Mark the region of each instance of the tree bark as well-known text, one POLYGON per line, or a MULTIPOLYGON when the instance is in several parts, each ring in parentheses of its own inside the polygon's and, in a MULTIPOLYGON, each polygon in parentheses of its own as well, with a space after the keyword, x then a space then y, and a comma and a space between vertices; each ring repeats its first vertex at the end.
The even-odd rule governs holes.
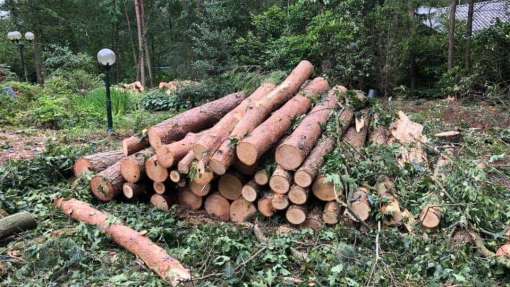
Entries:
POLYGON ((251 132, 267 118, 276 108, 289 100, 299 89, 303 84, 313 73, 313 65, 307 61, 301 61, 298 65, 284 81, 273 90, 266 97, 249 106, 248 111, 231 132, 229 138, 222 143, 219 149, 213 156, 211 160, 211 168, 218 174, 224 174, 233 163, 235 159, 235 142, 241 140, 251 132))
POLYGON ((122 159, 124 155, 122 151, 106 151, 108 152, 103 152, 85 156, 78 159, 75 163, 73 168, 75 177, 79 177, 87 172, 93 172, 95 173, 100 172, 122 159))
POLYGON ((219 219, 225 221, 229 221, 230 217, 230 202, 218 193, 213 193, 207 197, 204 204, 206 212, 211 216, 219 219))
POLYGON ((285 139, 283 143, 278 146, 275 156, 276 162, 286 170, 295 170, 303 163, 310 152, 315 145, 322 132, 322 127, 325 125, 337 104, 337 92, 344 93, 348 90, 344 87, 340 86, 335 86, 329 93, 327 98, 322 102, 315 106, 292 133, 290 136, 285 139))
POLYGON ((145 56, 144 49, 145 45, 144 36, 144 19, 143 10, 144 0, 134 0, 135 6, 136 21, 137 25, 138 49, 138 65, 140 74, 139 80, 144 88, 146 84, 145 65, 145 60, 144 62, 145 56))
POLYGON ((455 40, 455 36, 456 16, 457 0, 450 0, 449 24, 448 35, 448 70, 452 70, 454 63, 454 58, 455 40))
POLYGON ((335 139, 328 137, 324 137, 319 141, 305 161, 302 165, 296 172, 294 176, 294 180, 296 184, 303 188, 306 188, 310 186, 317 175, 321 166, 323 165, 325 156, 333 151, 335 147, 335 139))
POLYGON ((121 175, 126 181, 132 183, 136 183, 140 181, 144 177, 145 173, 145 161, 154 155, 154 152, 152 148, 147 148, 129 156, 129 157, 122 159, 120 162, 121 175))
POLYGON ((254 130, 245 138, 239 144, 236 150, 239 160, 248 165, 252 165, 274 144, 287 132, 291 126, 294 119, 308 111, 311 105, 313 98, 314 100, 329 89, 328 82, 319 76, 312 81, 300 92, 276 111, 265 121, 254 130))
POLYGON ((73 199, 68 200, 58 199, 55 205, 62 210, 67 215, 74 219, 84 223, 94 225, 100 230, 105 233, 118 244, 141 259, 148 267, 159 275, 164 280, 168 282, 173 286, 176 286, 182 282, 187 281, 191 279, 191 272, 178 261, 167 254, 165 250, 154 243, 149 239, 138 232, 126 226, 121 224, 111 216, 98 210, 83 202, 73 199))
POLYGON ((169 168, 173 166, 174 162, 181 160, 192 148, 193 146, 200 138, 204 133, 188 133, 184 138, 178 141, 168 144, 163 145, 155 149, 158 160, 158 162, 162 167, 169 168))
POLYGON ((240 199, 234 200, 230 206, 230 219, 232 222, 239 223, 245 222, 249 220, 256 215, 257 210, 254 204, 253 203, 248 201, 243 198, 238 198, 240 199))
POLYGON ((272 175, 269 181, 269 185, 272 191, 279 194, 285 194, 289 191, 292 179, 292 176, 289 172, 278 165, 272 175))
POLYGON ((144 137, 140 138, 136 136, 132 136, 128 138, 127 138, 122 141, 122 149, 125 156, 128 156, 132 154, 142 150, 149 146, 148 138, 144 137))
POLYGON ((2 239, 10 236, 36 227, 37 223, 34 217, 30 213, 26 212, 20 212, 0 219, 0 239, 2 239))
POLYGON ((466 38, 465 57, 465 67, 468 74, 471 70, 471 46, 472 38, 473 26, 474 10, 475 0, 468 0, 468 11, 467 22, 465 38, 466 38))
POLYGON ((121 174, 120 169, 120 160, 106 169, 102 171, 92 178, 90 183, 91 189, 96 198, 104 202, 110 201, 122 192, 123 184, 125 181, 121 174))

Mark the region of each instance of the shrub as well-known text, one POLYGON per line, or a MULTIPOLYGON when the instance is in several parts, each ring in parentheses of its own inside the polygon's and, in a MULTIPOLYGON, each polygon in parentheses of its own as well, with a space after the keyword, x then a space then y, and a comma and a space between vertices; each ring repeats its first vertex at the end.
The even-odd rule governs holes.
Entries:
POLYGON ((86 72, 85 70, 78 69, 70 71, 64 70, 58 70, 52 74, 52 75, 48 80, 45 88, 49 93, 58 94, 62 93, 67 94, 85 94, 89 91, 93 89, 97 88, 101 86, 101 81, 99 76, 86 72))
POLYGON ((83 53, 74 53, 69 47, 65 46, 60 46, 55 44, 51 44, 44 52, 44 64, 50 75, 57 71, 61 72, 64 71, 83 70, 89 73, 93 73, 95 66, 95 62, 93 57, 87 54, 83 53))

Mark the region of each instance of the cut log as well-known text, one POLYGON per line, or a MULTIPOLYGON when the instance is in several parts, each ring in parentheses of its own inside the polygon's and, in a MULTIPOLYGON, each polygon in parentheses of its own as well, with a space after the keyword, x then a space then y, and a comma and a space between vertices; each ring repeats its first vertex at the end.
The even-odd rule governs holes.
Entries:
POLYGON ((128 156, 144 149, 148 147, 149 145, 148 137, 145 137, 147 136, 141 138, 136 136, 130 136, 132 137, 127 138, 122 141, 122 151, 124 155, 124 156, 128 156))
POLYGON ((162 145, 156 149, 156 155, 158 160, 158 164, 163 167, 168 168, 172 167, 174 163, 179 161, 192 149, 193 145, 204 133, 189 133, 182 139, 178 141, 168 144, 162 145))
POLYGON ((174 204, 176 203, 176 199, 175 195, 171 195, 153 194, 150 199, 151 204, 158 209, 165 211, 169 211, 174 204))
POLYGON ((124 180, 120 172, 120 161, 104 170, 93 177, 90 183, 91 189, 95 197, 104 202, 110 201, 118 195, 122 193, 122 191, 124 180))
POLYGON ((288 207, 288 208, 285 215, 288 222, 292 224, 297 225, 304 223, 306 219, 306 208, 303 206, 296 205, 292 205, 288 207))
POLYGON ((236 160, 233 165, 233 168, 237 171, 244 175, 249 176, 253 176, 257 170, 258 165, 256 164, 250 166, 243 163, 238 160, 236 160))
POLYGON ((170 180, 175 183, 177 183, 181 181, 181 174, 176 170, 172 170, 171 172, 170 170, 169 176, 170 180))
POLYGON ((58 199, 56 202, 56 207, 62 209, 64 213, 74 219, 84 223, 94 225, 100 230, 105 233, 118 244, 142 260, 146 265, 160 276, 164 280, 168 282, 173 286, 176 286, 183 282, 191 279, 191 273, 178 261, 167 254, 165 250, 140 233, 124 225, 117 223, 118 221, 107 214, 95 209, 86 203, 73 199, 68 200, 58 199))
POLYGON ((37 223, 33 215, 27 212, 18 212, 20 213, 13 214, 0 219, 0 239, 2 239, 21 232, 32 229, 36 227, 37 223))
POLYGON ((123 184, 123 192, 124 196, 128 199, 138 198, 144 196, 149 193, 147 186, 144 184, 126 182, 126 183, 123 184))
POLYGON ((437 228, 440 224, 442 216, 442 212, 440 207, 439 206, 430 204, 424 207, 420 215, 420 220, 423 227, 429 229, 433 229, 437 228))
POLYGON ((203 199, 201 196, 198 196, 192 192, 189 188, 180 188, 177 195, 177 202, 181 205, 187 208, 194 210, 198 210, 202 207, 203 199))
POLYGON ((249 106, 248 111, 231 132, 229 138, 223 141, 219 149, 214 154, 211 160, 211 167, 216 174, 223 175, 233 163, 235 158, 236 143, 245 137, 264 121, 275 109, 290 99, 313 73, 313 65, 307 61, 301 61, 285 80, 273 90, 264 98, 249 106))
POLYGON ((243 198, 238 198, 240 199, 234 200, 230 206, 230 220, 233 222, 240 223, 245 222, 249 220, 256 215, 257 210, 255 206, 252 202, 247 201, 243 198))
POLYGON ((153 156, 145 161, 145 170, 148 177, 152 180, 156 182, 164 182, 169 176, 169 174, 168 169, 160 165, 157 159, 157 156, 153 156))
POLYGON ((152 148, 147 148, 149 149, 142 150, 123 159, 120 162, 121 175, 127 182, 136 183, 142 179, 145 174, 145 161, 154 155, 154 152, 152 148))
POLYGON ((191 174, 192 176, 192 180, 198 183, 198 184, 205 185, 213 181, 215 176, 213 172, 207 169, 204 162, 202 161, 198 161, 193 167, 195 171, 191 174))
POLYGON ((343 196, 343 192, 342 187, 336 187, 336 191, 335 189, 335 185, 333 183, 329 182, 325 176, 319 175, 315 180, 312 186, 313 195, 322 201, 327 201, 325 202, 336 200, 337 198, 337 194, 341 199, 343 196))
POLYGON ((266 169, 262 169, 258 171, 257 171, 254 176, 254 181, 260 186, 264 186, 269 183, 269 175, 266 169))
POLYGON ((377 181, 375 188, 383 203, 380 209, 380 212, 384 217, 383 221, 385 225, 394 226, 399 226, 403 220, 402 213, 400 207, 399 202, 396 196, 394 195, 396 190, 394 184, 392 180, 386 176, 380 176, 377 181))
POLYGON ((443 141, 452 142, 459 142, 462 138, 462 134, 458 131, 446 131, 448 132, 443 132, 435 134, 434 137, 435 137, 443 141))
POLYGON ((234 173, 230 172, 220 177, 218 184, 218 190, 220 194, 224 197, 229 200, 238 200, 241 196, 242 189, 244 185, 241 176, 234 173))
MULTIPOLYGON (((371 210, 370 204, 368 198, 368 190, 364 187, 359 187, 351 196, 349 199, 350 208, 357 216, 360 220, 365 221, 369 218, 371 210)), ((348 211, 344 212, 349 215, 354 222, 358 220, 352 216, 348 211)))
POLYGON ((322 217, 323 221, 327 224, 333 225, 338 223, 339 219, 340 212, 340 208, 339 204, 335 201, 331 201, 326 203, 323 210, 322 217))
POLYGON ((157 148, 164 144, 168 144, 174 141, 182 139, 188 132, 198 132, 210 127, 219 120, 227 113, 238 105, 247 96, 242 92, 238 92, 226 96, 198 107, 193 108, 174 117, 164 121, 150 128, 148 131, 149 142, 152 147, 157 148))
POLYGON ((248 165, 253 165, 274 144, 288 132, 294 119, 308 111, 313 100, 317 98, 323 93, 330 89, 328 83, 324 78, 318 77, 313 80, 301 91, 276 111, 265 121, 250 133, 250 135, 240 141, 236 149, 236 153, 239 160, 248 165))
POLYGON ((238 106, 228 113, 209 130, 203 134, 197 142, 193 146, 193 151, 196 159, 200 160, 204 159, 208 163, 210 158, 223 142, 228 139, 230 133, 252 105, 262 99, 266 97, 268 93, 272 91, 275 87, 275 85, 271 83, 264 83, 247 98, 241 102, 238 106))
POLYGON ((287 194, 277 194, 275 193, 272 199, 272 205, 275 210, 284 210, 290 205, 287 194))
POLYGON ((428 167, 428 161, 424 146, 428 141, 427 137, 423 135, 423 125, 417 123, 410 120, 408 116, 400 110, 398 113, 399 119, 390 125, 389 131, 391 135, 388 143, 393 143, 397 142, 401 144, 400 154, 397 160, 400 166, 404 166, 407 163, 424 167, 428 167))
POLYGON ((302 205, 306 203, 308 199, 309 193, 309 189, 307 188, 303 188, 295 184, 290 187, 290 190, 288 196, 289 200, 294 204, 298 205, 302 205))
POLYGON ((269 185, 272 191, 279 194, 285 194, 289 191, 291 182, 291 174, 280 166, 277 166, 271 177, 269 181, 269 185))
POLYGON ((357 126, 350 127, 346 132, 343 141, 348 144, 356 150, 361 150, 365 145, 366 140, 368 132, 369 124, 369 119, 368 110, 363 110, 356 116, 356 120, 362 123, 357 126))
POLYGON ((323 137, 311 152, 303 164, 296 172, 294 176, 294 180, 296 184, 303 188, 309 187, 313 182, 318 173, 321 166, 323 165, 325 156, 331 152, 332 152, 335 146, 335 139, 328 137, 323 137))
POLYGON ((295 170, 303 163, 310 152, 317 142, 322 132, 322 127, 325 125, 337 104, 337 91, 344 93, 348 90, 342 86, 336 86, 328 92, 328 97, 323 101, 315 106, 292 133, 281 143, 276 150, 275 157, 276 162, 286 170, 295 170))
POLYGON ((204 184, 206 185, 199 184, 194 181, 191 181, 190 186, 190 188, 191 192, 198 196, 203 197, 207 195, 208 195, 211 190, 211 184, 204 184))
POLYGON ((242 196, 246 201, 251 202, 255 202, 260 192, 260 187, 253 179, 243 186, 243 187, 241 192, 242 196))
POLYGON ((230 217, 230 202, 219 193, 214 193, 209 195, 205 201, 204 206, 206 211, 209 215, 217 218, 224 221, 229 221, 230 217))
POLYGON ((257 202, 257 208, 258 210, 263 216, 268 217, 272 217, 275 211, 275 210, 272 205, 272 201, 273 195, 272 193, 265 193, 257 202))
POLYGON ((170 188, 167 182, 153 182, 153 189, 155 193, 160 194, 165 194, 170 188))
POLYGON ((389 135, 389 131, 384 127, 383 126, 379 126, 370 132, 369 137, 369 144, 372 145, 383 145, 387 144, 389 135))
POLYGON ((120 160, 124 157, 123 151, 109 151, 107 152, 103 152, 85 156, 80 158, 75 162, 74 167, 74 176, 78 177, 88 172, 98 173, 104 170, 110 166, 114 164, 120 160))
POLYGON ((311 210, 307 212, 305 221, 302 225, 302 227, 310 228, 315 231, 318 231, 324 228, 324 223, 322 219, 322 211, 320 208, 316 207, 311 210))
POLYGON ((190 151, 179 161, 178 166, 178 171, 182 174, 188 174, 191 168, 193 162, 195 158, 193 153, 194 152, 190 151))

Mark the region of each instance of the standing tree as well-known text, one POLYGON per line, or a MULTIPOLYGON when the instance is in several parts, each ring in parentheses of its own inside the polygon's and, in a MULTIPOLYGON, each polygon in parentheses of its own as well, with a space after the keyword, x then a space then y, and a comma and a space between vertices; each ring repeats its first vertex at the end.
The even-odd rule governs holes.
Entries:
POLYGON ((471 45, 473 28, 474 8, 475 0, 469 0, 468 5, 468 11, 467 22, 465 38, 466 37, 465 59, 465 67, 467 72, 470 72, 471 68, 471 45))
POLYGON ((144 31, 144 0, 134 0, 137 26, 138 46, 138 59, 139 79, 144 87, 146 82, 145 67, 145 53, 144 48, 146 47, 145 42, 144 31))
POLYGON ((455 19, 457 4, 457 0, 451 0, 450 7, 449 23, 448 38, 448 70, 450 70, 453 68, 453 64, 455 35, 455 29, 456 19, 455 19))

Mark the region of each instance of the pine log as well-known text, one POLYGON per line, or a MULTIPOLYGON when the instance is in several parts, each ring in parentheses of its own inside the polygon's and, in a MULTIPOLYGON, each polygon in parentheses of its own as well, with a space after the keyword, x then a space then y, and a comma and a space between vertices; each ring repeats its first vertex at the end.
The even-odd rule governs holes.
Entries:
POLYGON ((306 215, 306 219, 304 223, 302 225, 303 227, 310 228, 315 231, 319 231, 320 230, 324 227, 324 223, 322 219, 322 211, 320 208, 316 207, 308 211, 306 215))
POLYGON ((319 141, 305 161, 299 169, 298 169, 294 175, 294 182, 302 188, 306 188, 310 186, 313 182, 318 173, 321 166, 323 165, 325 156, 333 151, 335 144, 335 139, 328 137, 323 137, 319 141))
POLYGON ((208 196, 205 201, 204 206, 206 211, 209 215, 217 218, 224 221, 229 221, 230 217, 230 202, 219 193, 213 193, 208 196))
POLYGON ((292 178, 291 174, 280 166, 277 166, 271 177, 269 181, 269 185, 272 191, 276 193, 282 194, 286 194, 289 191, 291 183, 292 178))
POLYGON ((369 119, 368 110, 362 110, 357 116, 357 121, 362 123, 358 131, 356 126, 351 127, 347 130, 345 135, 343 141, 351 146, 356 150, 361 150, 365 146, 365 142, 367 137, 369 125, 369 119))
POLYGON ((169 211, 171 208, 176 202, 176 198, 174 194, 165 195, 159 194, 156 193, 151 196, 150 201, 152 205, 158 209, 165 211, 169 211))
POLYGON ((208 184, 210 183, 204 185, 196 183, 195 181, 191 181, 189 188, 190 188, 191 192, 198 196, 203 197, 207 195, 208 195, 211 190, 211 184, 208 184))
POLYGON ((210 127, 227 113, 238 105, 247 96, 242 92, 238 92, 226 96, 216 100, 194 108, 180 114, 174 117, 164 121, 150 128, 148 131, 149 142, 152 147, 157 148, 164 144, 168 144, 174 141, 182 139, 188 132, 198 132, 210 127))
POLYGON ((189 188, 180 188, 177 195, 177 202, 181 205, 189 209, 196 210, 200 209, 202 207, 203 199, 201 196, 198 196, 192 192, 189 188))
POLYGON ((253 176, 257 170, 258 165, 257 163, 253 165, 247 165, 243 163, 238 160, 236 160, 233 165, 233 168, 237 171, 244 175, 249 176, 253 176))
POLYGON ((182 174, 188 174, 191 168, 193 162, 195 158, 193 153, 194 152, 190 151, 179 161, 178 166, 178 171, 182 174))
POLYGON ((211 169, 216 173, 220 175, 224 174, 233 163, 235 159, 235 151, 236 147, 235 143, 239 141, 245 137, 264 121, 275 109, 290 99, 313 73, 313 65, 307 61, 301 61, 285 80, 273 90, 264 98, 249 106, 248 111, 231 132, 229 138, 223 141, 223 142, 210 161, 211 169))
POLYGON ((102 171, 122 159, 124 155, 122 151, 106 151, 108 152, 103 152, 89 155, 79 158, 75 163, 73 168, 75 177, 79 177, 87 172, 92 172, 97 173, 102 171))
POLYGON ((343 196, 343 191, 341 187, 337 187, 324 176, 320 175, 315 180, 312 186, 312 191, 315 196, 316 197, 322 201, 327 201, 325 202, 336 200, 337 198, 337 194, 341 199, 343 196))
POLYGON ((145 170, 148 177, 155 182, 164 182, 169 176, 169 174, 168 169, 160 165, 157 159, 157 155, 155 155, 145 161, 145 170))
POLYGON ((383 203, 380 208, 380 212, 384 217, 383 221, 385 225, 393 226, 397 226, 401 224, 403 218, 398 199, 395 194, 395 188, 394 184, 392 180, 386 176, 380 176, 377 181, 375 188, 383 203))
POLYGON ((109 215, 91 207, 86 203, 74 199, 68 200, 58 199, 56 202, 56 207, 62 209, 65 214, 78 221, 97 226, 99 230, 105 233, 117 243, 142 260, 145 264, 162 278, 173 286, 177 286, 182 282, 187 281, 191 279, 191 273, 178 261, 167 254, 165 250, 140 233, 124 225, 118 223, 109 215))
POLYGON ((145 184, 134 183, 126 182, 123 185, 123 192, 124 196, 128 199, 138 198, 148 194, 149 190, 145 184))
MULTIPOLYGON (((364 187, 359 187, 351 196, 349 199, 350 208, 352 211, 360 220, 365 221, 369 218, 371 210, 370 204, 368 198, 368 190, 364 187)), ((353 217, 350 213, 346 211, 346 215, 347 214, 351 217, 353 221, 357 221, 357 219, 353 217)))
POLYGON ((290 187, 290 189, 288 195, 289 201, 297 205, 302 205, 306 203, 308 199, 309 195, 309 189, 307 188, 303 188, 295 184, 290 187))
POLYGON ((264 186, 269 183, 269 175, 266 169, 262 169, 258 171, 257 171, 254 176, 254 181, 260 186, 264 186))
POLYGON ((213 172, 208 169, 205 164, 204 161, 199 161, 194 165, 193 165, 195 172, 193 175, 193 180, 197 182, 199 184, 205 185, 213 181, 215 176, 213 172))
POLYGON ((257 202, 257 208, 260 213, 265 217, 272 217, 275 211, 274 207, 273 209, 272 203, 273 193, 265 193, 257 202))
POLYGON ((192 149, 193 145, 204 133, 189 133, 182 139, 178 141, 169 144, 165 144, 155 149, 159 165, 163 167, 168 168, 172 167, 174 163, 180 160, 192 149))
POLYGON ((170 187, 167 182, 153 182, 153 189, 155 193, 160 194, 165 194, 169 189, 170 191, 170 187))
POLYGON ((128 182, 135 183, 139 182, 145 174, 145 161, 154 155, 154 152, 152 148, 147 148, 149 149, 142 150, 133 154, 128 157, 121 160, 120 163, 121 174, 124 179, 128 182))
POLYGON ((241 192, 242 196, 246 201, 251 202, 255 202, 260 192, 260 187, 253 179, 243 186, 243 187, 241 192))
POLYGON ((203 134, 197 142, 193 144, 193 151, 196 159, 200 160, 204 159, 208 163, 210 158, 223 142, 228 139, 230 133, 252 105, 262 99, 266 97, 268 93, 272 91, 275 87, 275 85, 271 83, 264 83, 248 97, 242 101, 239 105, 229 112, 221 119, 209 130, 203 134))
POLYGON ((310 112, 301 122, 295 130, 276 149, 275 158, 276 162, 286 170, 296 170, 303 163, 310 152, 316 144, 322 132, 322 127, 325 125, 337 104, 337 91, 344 93, 348 90, 342 86, 336 86, 328 92, 328 97, 323 101, 316 105, 310 112))
POLYGON ((120 172, 120 161, 104 170, 93 177, 90 183, 91 189, 95 197, 104 202, 110 201, 118 195, 122 193, 123 183, 125 182, 120 172))
POLYGON ((324 78, 318 77, 313 80, 301 91, 276 111, 265 121, 250 133, 250 135, 240 141, 236 149, 236 153, 239 160, 248 165, 252 165, 274 144, 288 131, 292 124, 293 120, 308 111, 314 99, 318 98, 321 94, 330 89, 328 83, 324 78))
POLYGON ((290 205, 292 206, 289 206, 286 212, 285 216, 288 222, 292 224, 297 225, 301 224, 305 222, 307 216, 306 209, 304 206, 294 205, 290 205))
POLYGON ((325 204, 322 216, 323 221, 327 224, 333 225, 338 223, 339 219, 340 212, 340 208, 339 204, 335 201, 330 201, 325 204))
POLYGON ((145 136, 141 138, 136 136, 132 136, 128 138, 127 138, 122 141, 122 150, 124 154, 124 156, 128 156, 144 149, 148 147, 149 145, 148 137, 145 136))
POLYGON ((230 172, 229 172, 224 175, 220 177, 218 184, 218 190, 220 194, 224 197, 229 200, 236 200, 240 198, 242 189, 244 185, 242 178, 240 175, 230 172))
POLYGON ((257 210, 255 206, 252 202, 247 201, 243 198, 238 198, 240 199, 234 200, 230 206, 230 219, 232 222, 239 223, 245 222, 249 220, 256 215, 257 210))
POLYGON ((272 205, 275 210, 284 210, 290 205, 287 194, 279 194, 275 193, 273 196, 272 201, 272 205))
POLYGON ((171 170, 169 174, 169 178, 172 182, 177 183, 181 181, 181 173, 180 175, 179 171, 175 170, 171 170))
POLYGON ((387 144, 389 135, 389 131, 384 127, 382 126, 378 126, 371 131, 369 135, 369 144, 372 145, 383 145, 387 144))
POLYGON ((420 215, 420 220, 423 227, 429 229, 433 229, 437 228, 440 224, 442 216, 442 211, 440 207, 436 205, 430 204, 424 207, 420 215))
POLYGON ((37 223, 33 215, 27 212, 20 212, 5 217, 0 220, 0 239, 2 239, 10 236, 36 227, 37 223))

